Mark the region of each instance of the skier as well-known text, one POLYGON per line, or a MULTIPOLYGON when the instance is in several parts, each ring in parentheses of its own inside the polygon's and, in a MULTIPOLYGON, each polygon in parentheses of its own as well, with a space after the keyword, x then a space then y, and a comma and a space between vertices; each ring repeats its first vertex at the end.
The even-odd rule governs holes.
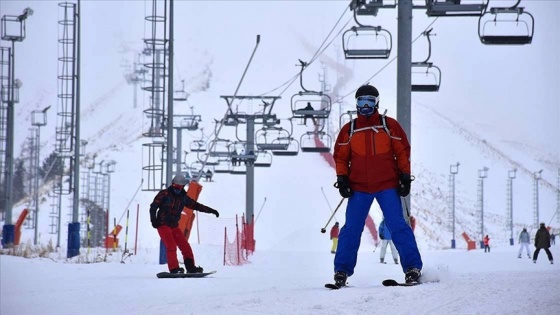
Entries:
POLYGON ((488 235, 487 235, 483 238, 484 250, 485 254, 486 252, 490 252, 489 240, 490 240, 488 235))
POLYGON ((178 246, 184 258, 185 266, 187 273, 202 273, 204 268, 195 266, 194 256, 190 245, 178 225, 184 206, 202 212, 213 214, 219 218, 219 212, 209 207, 199 203, 190 198, 186 193, 184 187, 187 183, 186 177, 180 174, 174 177, 172 181, 172 185, 158 193, 150 206, 150 218, 152 226, 157 230, 165 246, 167 256, 169 273, 185 273, 184 269, 179 267, 176 250, 178 246))
POLYGON ((412 229, 407 223, 403 215, 401 199, 409 194, 412 180, 410 165, 410 145, 403 129, 395 119, 382 115, 378 112, 379 100, 379 92, 374 86, 366 85, 359 87, 355 95, 358 115, 356 119, 345 124, 339 132, 334 149, 334 158, 336 166, 337 181, 335 185, 343 198, 349 198, 347 207, 345 224, 341 229, 338 247, 334 261, 334 279, 337 286, 344 286, 348 277, 353 275, 356 264, 361 235, 373 200, 377 199, 386 221, 387 227, 392 231, 392 239, 400 255, 402 268, 407 283, 418 283, 421 275, 422 261, 412 229))
POLYGON ((539 228, 536 233, 535 238, 535 242, 534 244, 536 248, 534 253, 533 256, 533 262, 536 263, 538 256, 539 253, 541 249, 544 249, 546 253, 551 264, 553 264, 553 257, 549 249, 550 245, 550 235, 549 231, 545 228, 545 223, 541 223, 539 228))
POLYGON ((396 249, 392 240, 390 231, 387 227, 384 220, 383 219, 379 226, 379 235, 382 240, 380 255, 380 263, 385 263, 384 259, 386 253, 387 245, 389 245, 391 249, 391 253, 395 264, 398 264, 398 254, 396 249))
POLYGON ((336 222, 331 229, 330 234, 330 239, 332 240, 332 244, 331 253, 334 254, 336 253, 337 246, 338 242, 339 232, 339 222, 336 222))
POLYGON ((523 228, 523 229, 519 236, 519 242, 520 246, 518 254, 518 258, 521 258, 523 247, 524 249, 525 247, 528 258, 531 258, 529 250, 530 236, 526 228, 523 228))

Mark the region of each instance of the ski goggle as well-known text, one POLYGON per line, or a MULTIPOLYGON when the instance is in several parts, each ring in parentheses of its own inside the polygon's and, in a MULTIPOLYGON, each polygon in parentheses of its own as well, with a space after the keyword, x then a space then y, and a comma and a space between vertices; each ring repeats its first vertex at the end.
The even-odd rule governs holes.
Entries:
POLYGON ((377 106, 379 102, 379 97, 369 95, 365 95, 363 96, 359 96, 356 100, 357 103, 356 104, 357 107, 362 108, 366 106, 373 108, 377 106))
POLYGON ((175 190, 176 189, 182 190, 184 187, 184 185, 181 185, 174 183, 173 182, 172 186, 175 190))

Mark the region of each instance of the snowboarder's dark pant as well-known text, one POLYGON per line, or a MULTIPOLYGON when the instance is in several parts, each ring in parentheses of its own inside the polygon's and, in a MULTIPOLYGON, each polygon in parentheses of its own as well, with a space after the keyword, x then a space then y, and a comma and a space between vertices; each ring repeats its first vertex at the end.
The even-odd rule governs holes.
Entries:
POLYGON ((486 252, 490 252, 490 248, 489 245, 485 245, 484 250, 486 252))
POLYGON ((549 249, 547 248, 536 248, 536 249, 533 256, 533 260, 536 261, 539 253, 541 249, 544 249, 548 257, 549 261, 552 261, 553 259, 553 257, 549 249))

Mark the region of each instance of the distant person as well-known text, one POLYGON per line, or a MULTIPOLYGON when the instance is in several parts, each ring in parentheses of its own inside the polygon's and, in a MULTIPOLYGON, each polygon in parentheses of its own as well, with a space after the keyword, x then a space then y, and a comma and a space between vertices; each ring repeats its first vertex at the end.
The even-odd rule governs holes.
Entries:
POLYGON ((250 165, 253 165, 255 160, 255 155, 254 151, 250 150, 252 151, 249 151, 248 155, 249 157, 245 159, 245 164, 246 166, 248 161, 250 165))
MULTIPOLYGON (((307 120, 308 118, 312 119, 314 125, 317 126, 317 122, 315 117, 313 115, 309 114, 305 114, 304 117, 303 124, 307 126, 307 120)), ((307 105, 302 110, 309 111, 313 111, 316 110, 312 107, 311 102, 307 102, 307 105)))
POLYGON ((555 236, 554 231, 552 231, 550 235, 551 245, 555 245, 555 240, 556 234, 555 236))
POLYGON ((174 177, 170 186, 157 194, 150 206, 150 218, 153 228, 157 229, 163 243, 165 245, 169 271, 171 273, 185 273, 184 269, 179 267, 179 263, 177 257, 177 248, 178 246, 183 256, 187 273, 202 273, 204 268, 195 266, 194 256, 190 245, 178 225, 182 212, 185 207, 201 212, 213 214, 219 218, 219 212, 192 199, 187 195, 184 189, 187 181, 184 175, 179 174, 174 177))
POLYGON ((489 244, 490 240, 488 235, 487 235, 483 238, 484 250, 485 254, 486 252, 490 252, 490 248, 489 244))
POLYGON ((334 254, 336 253, 337 245, 338 245, 339 229, 339 222, 336 222, 331 229, 330 234, 330 238, 332 241, 331 253, 334 254))
POLYGON ((205 179, 205 181, 212 181, 212 177, 213 175, 212 171, 209 169, 207 169, 205 179))
POLYGON ((238 158, 236 157, 238 154, 236 150, 234 149, 231 155, 232 155, 231 162, 232 162, 232 166, 236 166, 238 163, 238 158))
POLYGON ((245 154, 245 150, 243 148, 240 153, 240 157, 241 155, 242 157, 238 159, 237 164, 239 167, 241 164, 241 162, 245 162, 243 163, 246 164, 245 154))
POLYGON ((551 264, 553 264, 553 257, 549 249, 550 245, 550 234, 546 227, 545 228, 545 223, 541 223, 539 228, 536 233, 535 238, 535 242, 534 244, 536 248, 534 253, 533 256, 533 262, 536 263, 538 256, 539 253, 541 249, 544 249, 546 253, 551 264))
POLYGON ((353 275, 356 266, 361 237, 369 211, 374 200, 379 204, 391 233, 392 240, 400 255, 402 268, 406 283, 419 283, 423 264, 414 234, 403 215, 401 197, 409 196, 412 182, 410 158, 411 148, 407 136, 402 127, 395 119, 379 113, 379 92, 373 85, 363 85, 356 90, 355 97, 357 118, 345 124, 338 134, 334 147, 333 157, 335 162, 337 180, 335 186, 343 198, 348 198, 345 225, 341 228, 338 246, 334 261, 334 279, 337 286, 344 286, 348 277, 353 275))
POLYGON ((521 258, 523 247, 524 249, 525 247, 528 258, 531 258, 529 249, 530 237, 529 233, 528 233, 526 228, 523 228, 523 229, 519 236, 519 242, 520 246, 518 254, 518 258, 521 258))
POLYGON ((387 227, 385 223, 385 219, 380 223, 379 228, 379 235, 382 241, 381 245, 380 258, 380 263, 386 263, 384 260, 386 254, 387 246, 389 245, 390 247, 392 256, 395 264, 398 264, 398 253, 396 249, 392 240, 391 232, 390 231, 387 227))

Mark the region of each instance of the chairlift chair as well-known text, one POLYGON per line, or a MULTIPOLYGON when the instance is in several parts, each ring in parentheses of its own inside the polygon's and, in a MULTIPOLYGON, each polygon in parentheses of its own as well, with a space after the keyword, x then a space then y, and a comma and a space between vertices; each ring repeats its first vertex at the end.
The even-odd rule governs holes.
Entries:
POLYGON ((344 32, 342 38, 342 43, 345 59, 385 59, 389 58, 392 48, 392 36, 390 32, 380 26, 353 26, 352 28, 344 32), (381 43, 379 47, 372 47, 377 43, 381 43))
POLYGON ((479 19, 478 28, 478 34, 482 43, 486 45, 520 45, 531 44, 534 31, 534 19, 533 15, 526 11, 521 7, 514 6, 509 8, 491 8, 489 12, 485 12, 479 19), (502 34, 498 33, 490 35, 489 29, 497 30, 501 29, 497 25, 508 25, 515 24, 515 30, 522 30, 522 34, 515 35, 513 34, 502 34), (498 16, 504 16, 504 19, 499 19, 498 16), (495 27, 488 27, 493 23, 495 27), (488 19, 488 17, 493 17, 493 19, 488 19))
POLYGON ((339 130, 347 123, 351 121, 352 121, 353 117, 356 116, 357 116, 357 110, 353 110, 351 111, 347 111, 347 112, 342 114, 339 119, 339 130))
POLYGON ((230 140, 220 139, 215 139, 211 141, 210 149, 208 154, 212 157, 229 157, 231 154, 230 150, 229 152, 231 142, 230 140))
POLYGON ((426 5, 427 9, 426 14, 430 17, 440 17, 477 16, 481 16, 487 7, 489 0, 481 0, 481 2, 473 3, 472 1, 468 3, 461 3, 462 0, 426 0, 426 5))
POLYGON ((272 163, 272 154, 266 151, 260 151, 260 150, 256 152, 256 159, 254 163, 254 167, 270 167, 272 163))
POLYGON ((182 88, 179 90, 175 90, 173 96, 173 100, 176 101, 186 101, 188 98, 189 94, 185 91, 185 87, 184 80, 182 80, 182 88))
POLYGON ((435 66, 430 62, 412 62, 412 78, 417 78, 414 80, 418 82, 412 82, 411 89, 412 92, 438 92, 440 87, 441 81, 441 71, 439 67, 435 66), (427 79, 428 77, 427 81, 423 79, 418 81, 418 75, 424 75, 427 79), (423 69, 420 72, 419 69, 423 69))
POLYGON ((190 143, 189 147, 191 152, 206 152, 207 150, 207 145, 205 141, 203 140, 194 140, 190 143))
POLYGON ((411 65, 412 69, 412 73, 411 80, 418 81, 411 84, 411 92, 438 92, 441 82, 441 70, 431 62, 429 60, 431 56, 431 42, 430 38, 432 29, 430 29, 422 33, 426 36, 428 43, 428 54, 425 60, 421 62, 412 62, 411 65), (421 74, 424 78, 420 77, 421 80, 418 80, 419 76, 416 75, 421 74), (422 69, 422 72, 417 70, 422 69), (426 78, 428 78, 426 82, 426 78))
POLYGON ((299 145, 298 141, 291 137, 279 137, 272 142, 275 143, 286 145, 286 147, 278 150, 273 149, 271 154, 278 156, 294 156, 298 155, 299 151, 299 145))
POLYGON ((300 143, 300 147, 302 152, 320 153, 323 152, 330 152, 332 145, 332 137, 323 131, 319 132, 307 132, 301 136, 300 143))
POLYGON ((274 141, 280 138, 287 139, 290 135, 288 131, 283 128, 280 127, 276 128, 265 128, 258 130, 255 134, 255 144, 258 150, 262 151, 271 150, 288 150, 289 143, 285 141, 274 141))
POLYGON ((291 100, 292 116, 294 118, 308 118, 325 119, 329 117, 331 109, 332 103, 330 96, 327 95, 320 92, 308 91, 302 91, 292 96, 291 100), (314 109, 305 109, 309 104, 314 109))

